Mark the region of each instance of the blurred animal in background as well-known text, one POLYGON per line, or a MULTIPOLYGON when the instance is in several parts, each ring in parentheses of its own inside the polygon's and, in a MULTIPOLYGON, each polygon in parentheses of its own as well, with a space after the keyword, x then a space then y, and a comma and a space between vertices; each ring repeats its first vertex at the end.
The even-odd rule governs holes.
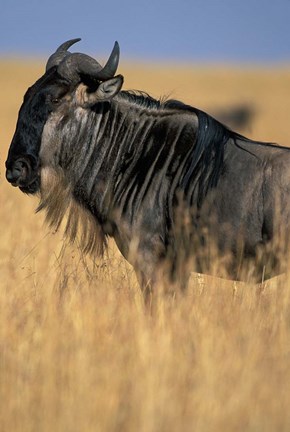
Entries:
POLYGON ((242 132, 250 132, 252 128, 253 121, 256 113, 256 109, 251 105, 245 103, 243 104, 238 104, 214 110, 209 110, 213 117, 230 128, 237 131, 242 132))
MULTIPOLYGON (((119 44, 115 45, 104 68, 95 59, 85 54, 68 52, 69 47, 81 39, 74 39, 62 44, 48 60, 45 73, 26 91, 6 162, 6 179, 26 194, 38 194, 40 198, 39 210, 45 210, 48 224, 56 228, 66 219, 65 233, 73 242, 79 235, 81 246, 85 252, 103 252, 108 237, 113 237, 122 254, 134 266, 145 293, 149 294, 161 268, 171 281, 185 281, 192 270, 224 275, 234 279, 254 277, 258 280, 283 270, 274 247, 283 226, 287 231, 282 238, 287 239, 290 216, 290 150, 273 144, 253 141, 233 131, 201 110, 174 100, 158 101, 142 92, 122 91, 123 76, 116 74, 119 61, 119 44)), ((241 126, 251 114, 240 109, 235 114, 235 120, 241 126)), ((219 113, 224 122, 231 122, 219 113)))

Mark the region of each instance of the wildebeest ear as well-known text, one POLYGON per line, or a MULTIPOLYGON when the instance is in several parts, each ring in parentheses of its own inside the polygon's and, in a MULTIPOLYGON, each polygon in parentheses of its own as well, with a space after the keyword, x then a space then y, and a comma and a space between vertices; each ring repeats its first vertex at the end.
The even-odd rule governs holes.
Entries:
POLYGON ((82 106, 87 107, 92 106, 98 102, 111 100, 121 89, 123 84, 124 79, 122 75, 118 75, 99 84, 98 89, 93 92, 86 91, 86 93, 83 97, 82 106))

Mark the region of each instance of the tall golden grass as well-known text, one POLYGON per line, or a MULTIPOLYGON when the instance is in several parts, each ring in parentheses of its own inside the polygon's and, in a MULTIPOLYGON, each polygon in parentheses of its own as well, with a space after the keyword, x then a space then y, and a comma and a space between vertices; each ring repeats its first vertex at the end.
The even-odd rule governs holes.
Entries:
MULTIPOLYGON (((6 184, 4 163, 15 125, 18 110, 25 90, 43 71, 41 64, 1 60, 0 66, 0 132, 1 136, 0 167, 0 431, 87 431, 145 432, 196 431, 290 431, 290 280, 287 276, 275 278, 260 287, 197 275, 193 275, 187 293, 182 296, 168 297, 158 290, 155 310, 151 314, 144 308, 141 295, 132 270, 122 259, 113 244, 104 260, 94 262, 81 254, 76 244, 73 248, 64 243, 61 233, 52 233, 43 223, 43 215, 33 213, 38 202, 6 184)), ((264 70, 257 68, 196 67, 192 66, 174 67, 170 65, 153 66, 128 64, 119 69, 125 76, 126 88, 145 90, 157 97, 166 94, 206 110, 242 102, 253 103, 257 113, 250 134, 253 138, 290 144, 290 72, 284 67, 264 70)))

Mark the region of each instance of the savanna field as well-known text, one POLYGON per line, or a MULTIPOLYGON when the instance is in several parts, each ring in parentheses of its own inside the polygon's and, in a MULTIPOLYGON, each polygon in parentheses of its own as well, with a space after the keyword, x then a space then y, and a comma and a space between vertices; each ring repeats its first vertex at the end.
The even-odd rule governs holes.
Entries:
MULTIPOLYGON (((164 294, 164 287, 159 286, 154 307, 151 311, 144 307, 141 294, 133 272, 112 243, 104 259, 93 260, 81 253, 77 245, 70 246, 62 239, 62 231, 55 233, 45 226, 43 214, 35 214, 37 198, 27 197, 5 181, 5 160, 15 126, 18 110, 26 89, 43 73, 45 62, 0 60, 0 89, 0 344, 0 432, 25 432, 163 432, 290 431, 290 273, 258 285, 239 283, 193 274, 186 294, 170 296, 164 294)), ((255 139, 290 145, 290 72, 288 67, 228 67, 218 66, 121 64, 119 72, 125 75, 125 89, 142 89, 156 97, 165 96, 178 99, 211 113, 243 103, 254 107, 254 118, 247 128, 239 131, 255 139)))

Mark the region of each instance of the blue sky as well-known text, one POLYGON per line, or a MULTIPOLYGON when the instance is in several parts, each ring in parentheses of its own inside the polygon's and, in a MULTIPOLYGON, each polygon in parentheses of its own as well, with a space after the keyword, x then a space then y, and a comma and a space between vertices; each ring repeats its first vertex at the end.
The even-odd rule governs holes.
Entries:
POLYGON ((116 39, 120 42, 122 58, 135 60, 174 61, 247 63, 290 62, 290 0, 142 0, 77 0, 1 0, 0 33, 0 56, 31 56, 46 57, 63 41, 80 36, 83 40, 74 49, 91 54, 107 55, 116 39))

